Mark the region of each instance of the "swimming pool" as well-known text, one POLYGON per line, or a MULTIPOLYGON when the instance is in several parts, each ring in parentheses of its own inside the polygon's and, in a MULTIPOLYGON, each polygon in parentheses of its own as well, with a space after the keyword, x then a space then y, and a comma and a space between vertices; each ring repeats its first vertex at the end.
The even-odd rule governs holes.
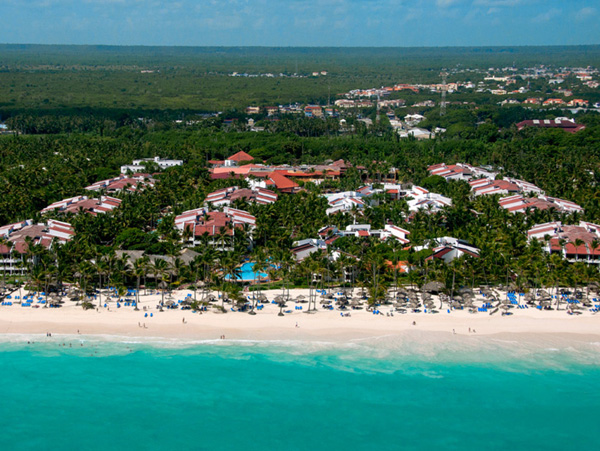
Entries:
MULTIPOLYGON (((240 273, 236 274, 235 281, 244 282, 264 281, 268 280, 268 274, 265 272, 255 272, 253 268, 254 268, 255 262, 245 262, 240 267, 240 273)), ((233 276, 229 274, 224 278, 227 280, 233 280, 233 276)), ((275 267, 273 264, 271 267, 275 267)))

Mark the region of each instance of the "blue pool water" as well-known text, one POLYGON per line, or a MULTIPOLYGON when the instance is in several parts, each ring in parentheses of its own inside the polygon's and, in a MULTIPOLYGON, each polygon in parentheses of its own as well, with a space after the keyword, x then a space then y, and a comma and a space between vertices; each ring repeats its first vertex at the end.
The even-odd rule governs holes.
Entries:
MULTIPOLYGON (((236 276, 236 281, 246 281, 251 282, 256 281, 267 280, 269 275, 265 272, 254 271, 254 262, 245 262, 240 267, 240 272, 236 276)), ((226 277, 227 280, 231 280, 232 277, 229 273, 226 277)))
POLYGON ((0 450, 178 450, 337 450, 401 449, 406 450, 534 450, 597 449, 597 428, 600 410, 600 392, 596 386, 600 376, 597 343, 561 349, 504 343, 467 345, 402 343, 387 348, 374 343, 351 342, 345 345, 290 342, 118 343, 53 337, 47 342, 27 345, 23 339, 0 344, 0 367, 2 371, 0 414, 0 450))

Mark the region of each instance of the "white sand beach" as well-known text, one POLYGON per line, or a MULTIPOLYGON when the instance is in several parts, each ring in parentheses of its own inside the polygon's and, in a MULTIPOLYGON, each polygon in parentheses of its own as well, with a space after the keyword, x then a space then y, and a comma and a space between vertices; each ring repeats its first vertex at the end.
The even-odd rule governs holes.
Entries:
MULTIPOLYGON (((161 294, 140 295, 140 311, 131 306, 116 307, 116 299, 111 299, 107 307, 85 310, 67 298, 61 308, 47 308, 34 302, 32 307, 23 307, 15 302, 10 306, 0 306, 0 334, 58 334, 109 335, 133 337, 155 337, 193 339, 244 339, 266 340, 277 339, 345 341, 349 339, 391 336, 413 331, 452 334, 464 336, 487 336, 501 334, 582 335, 600 339, 600 315, 583 308, 580 315, 569 315, 564 304, 561 310, 539 310, 535 308, 510 308, 510 315, 482 313, 471 313, 467 310, 442 310, 438 313, 392 313, 393 305, 379 307, 380 314, 374 314, 364 309, 326 310, 317 301, 317 312, 306 313, 307 305, 288 300, 285 316, 277 316, 280 310, 277 305, 267 304, 253 316, 243 312, 232 312, 230 304, 225 304, 228 313, 221 313, 213 309, 200 313, 189 310, 169 309, 160 310, 161 294)), ((191 291, 174 291, 172 301, 183 300, 191 291)), ((308 290, 292 289, 289 296, 308 295, 308 290)), ((269 300, 280 294, 281 290, 264 291, 269 300)))

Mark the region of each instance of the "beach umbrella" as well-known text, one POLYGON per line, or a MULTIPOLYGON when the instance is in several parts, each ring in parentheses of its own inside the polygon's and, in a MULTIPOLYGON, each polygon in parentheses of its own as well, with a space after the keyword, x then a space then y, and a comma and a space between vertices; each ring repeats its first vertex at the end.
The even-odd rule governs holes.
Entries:
POLYGON ((423 286, 423 291, 436 293, 442 291, 445 287, 446 286, 442 283, 437 281, 433 281, 428 283, 423 286))

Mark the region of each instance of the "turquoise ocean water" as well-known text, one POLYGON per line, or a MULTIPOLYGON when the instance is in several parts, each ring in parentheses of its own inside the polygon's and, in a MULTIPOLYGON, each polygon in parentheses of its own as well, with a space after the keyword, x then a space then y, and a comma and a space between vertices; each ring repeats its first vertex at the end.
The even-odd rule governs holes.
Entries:
POLYGON ((140 343, 104 341, 83 337, 6 337, 0 344, 0 450, 132 450, 136 449, 259 450, 288 449, 333 450, 421 449, 426 450, 533 450, 598 449, 598 426, 600 422, 600 343, 549 344, 486 340, 425 344, 415 340, 400 340, 394 343, 356 342, 346 344, 283 342, 225 342, 181 343, 156 341, 140 343))

